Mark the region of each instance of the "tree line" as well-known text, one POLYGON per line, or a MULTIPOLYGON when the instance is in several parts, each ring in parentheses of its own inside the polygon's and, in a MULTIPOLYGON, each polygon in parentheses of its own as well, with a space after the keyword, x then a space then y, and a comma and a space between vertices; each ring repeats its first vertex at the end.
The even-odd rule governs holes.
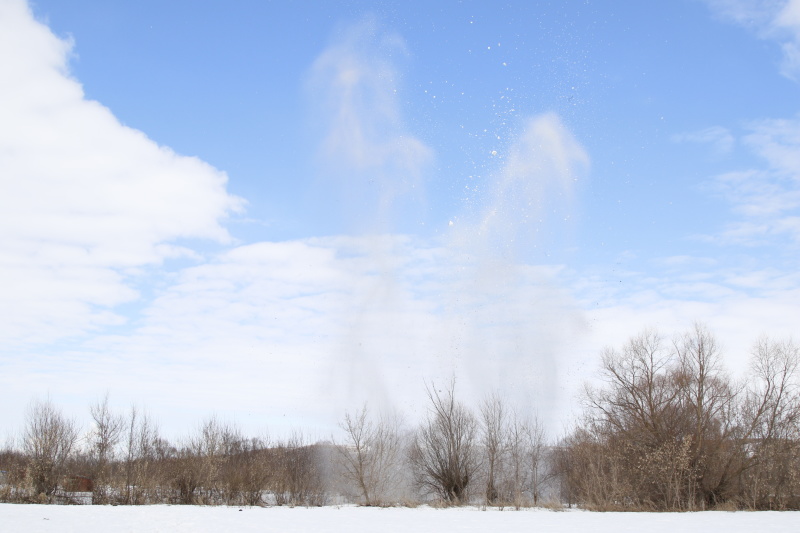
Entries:
POLYGON ((120 504, 291 505, 313 506, 349 502, 364 505, 473 504, 514 507, 574 505, 599 510, 800 509, 800 348, 792 342, 762 338, 754 345, 749 376, 735 382, 724 370, 719 342, 704 326, 699 325, 668 340, 654 331, 644 331, 619 348, 608 348, 602 355, 600 385, 585 386, 582 418, 560 438, 549 439, 533 411, 514 408, 499 394, 489 395, 474 409, 457 399, 455 379, 441 386, 426 385, 427 415, 414 427, 408 427, 399 414, 373 413, 366 405, 341 417, 341 438, 313 442, 299 432, 283 440, 246 436, 235 426, 211 417, 180 443, 167 442, 149 416, 135 408, 124 414, 112 411, 107 397, 90 406, 91 430, 84 433, 49 400, 31 402, 19 440, 0 451, 0 501, 11 502, 120 504))

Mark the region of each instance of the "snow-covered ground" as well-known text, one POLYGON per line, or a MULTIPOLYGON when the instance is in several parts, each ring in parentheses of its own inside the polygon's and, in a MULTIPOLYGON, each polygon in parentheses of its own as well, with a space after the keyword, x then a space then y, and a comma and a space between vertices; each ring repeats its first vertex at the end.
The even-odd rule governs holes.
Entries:
POLYGON ((644 532, 649 533, 702 532, 747 533, 764 531, 772 533, 800 531, 800 513, 794 512, 616 513, 597 513, 577 511, 556 512, 547 510, 502 511, 495 509, 484 511, 476 508, 435 509, 426 507, 381 509, 352 507, 294 508, 280 507, 258 508, 177 506, 59 506, 0 504, 0 532, 7 533, 72 533, 189 532, 196 533, 215 532, 342 532, 346 533, 469 532, 584 532, 599 533, 644 532))

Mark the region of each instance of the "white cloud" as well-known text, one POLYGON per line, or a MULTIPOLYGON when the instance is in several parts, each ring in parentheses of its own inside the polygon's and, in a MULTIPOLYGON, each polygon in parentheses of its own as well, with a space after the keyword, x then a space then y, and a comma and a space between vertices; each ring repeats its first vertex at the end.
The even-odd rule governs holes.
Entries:
POLYGON ((202 238, 229 243, 230 237, 220 222, 227 214, 240 208, 243 202, 225 192, 227 176, 198 159, 180 156, 148 139, 143 133, 121 125, 106 107, 85 98, 80 84, 68 74, 72 42, 60 39, 34 18, 23 0, 0 1, 0 166, 3 170, 0 185, 0 277, 5 285, 0 300, 0 337, 6 346, 29 342, 45 342, 64 337, 74 337, 98 327, 123 321, 113 310, 116 305, 136 299, 137 293, 130 277, 143 267, 161 263, 165 258, 193 254, 179 244, 181 239, 202 238))

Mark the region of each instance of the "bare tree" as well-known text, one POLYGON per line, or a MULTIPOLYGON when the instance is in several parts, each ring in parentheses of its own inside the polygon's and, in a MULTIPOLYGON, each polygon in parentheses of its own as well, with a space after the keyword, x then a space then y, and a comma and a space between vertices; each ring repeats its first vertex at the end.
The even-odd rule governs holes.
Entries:
POLYGON ((752 353, 751 368, 753 377, 747 391, 746 414, 752 429, 752 436, 763 442, 777 440, 790 440, 798 437, 797 431, 800 420, 800 355, 800 347, 791 340, 773 341, 766 337, 761 337, 757 342, 752 353))
POLYGON ((146 413, 140 415, 136 407, 132 406, 126 425, 127 433, 125 445, 125 458, 123 486, 119 492, 122 502, 126 504, 139 505, 147 503, 152 495, 154 487, 158 462, 164 463, 165 445, 159 436, 158 427, 146 413))
POLYGON ((93 491, 92 504, 108 504, 110 499, 110 469, 111 463, 115 458, 115 450, 122 436, 125 425, 123 416, 111 412, 108 403, 108 393, 103 399, 90 406, 90 413, 94 423, 94 427, 88 438, 89 452, 93 468, 93 491))
POLYGON ((525 461, 528 471, 528 479, 524 487, 529 494, 533 505, 539 505, 542 497, 543 489, 553 476, 548 464, 547 449, 547 439, 544 427, 538 417, 534 416, 528 419, 520 420, 515 417, 514 423, 515 431, 521 433, 523 438, 522 456, 525 461))
POLYGON ((800 507, 800 347, 790 340, 774 341, 762 336, 753 348, 751 364, 752 376, 747 388, 741 411, 742 418, 740 440, 749 453, 745 454, 741 469, 743 490, 746 494, 744 500, 748 506, 754 509, 787 509, 800 507))
POLYGON ((484 500, 487 505, 492 505, 505 498, 505 494, 501 496, 499 486, 505 459, 507 432, 507 418, 506 409, 502 400, 496 393, 483 400, 480 408, 481 422, 481 442, 484 454, 485 482, 484 500))
POLYGON ((347 439, 345 445, 337 447, 339 459, 346 480, 356 485, 365 506, 382 505, 386 503, 388 495, 398 484, 398 465, 401 450, 400 425, 399 418, 395 415, 381 417, 376 421, 370 420, 366 404, 355 414, 346 413, 340 426, 345 433, 347 439))
POLYGON ((692 442, 686 449, 689 454, 689 467, 697 473, 698 483, 690 485, 691 489, 697 488, 700 506, 713 506, 728 500, 733 491, 731 485, 734 479, 733 457, 728 454, 735 451, 728 446, 733 427, 736 392, 722 366, 720 349, 714 336, 701 323, 696 325, 675 342, 675 351, 680 367, 676 375, 681 401, 681 411, 688 426, 684 438, 691 438, 692 442))
POLYGON ((59 482, 65 471, 65 465, 75 449, 78 439, 79 430, 75 422, 64 417, 58 409, 48 400, 42 401, 35 401, 29 406, 26 424, 23 436, 23 449, 29 460, 29 474, 35 494, 51 497, 57 489, 59 482))
POLYGON ((586 399, 589 409, 614 431, 632 433, 631 437, 648 444, 654 444, 679 431, 683 421, 677 402, 681 392, 675 385, 672 375, 678 367, 674 355, 665 350, 660 334, 652 330, 646 330, 639 335, 630 339, 619 351, 609 347, 603 352, 601 375, 606 386, 598 389, 586 387, 586 399))
POLYGON ((507 436, 508 460, 507 497, 512 504, 518 509, 524 505, 524 494, 528 481, 529 440, 533 436, 529 430, 527 423, 519 418, 515 411, 509 424, 507 436))
POLYGON ((454 379, 443 392, 432 386, 427 388, 430 410, 428 419, 418 430, 412 441, 409 456, 418 486, 425 492, 434 495, 451 504, 457 504, 465 502, 468 496, 468 490, 480 465, 477 449, 478 422, 473 414, 455 399, 455 384, 454 379))

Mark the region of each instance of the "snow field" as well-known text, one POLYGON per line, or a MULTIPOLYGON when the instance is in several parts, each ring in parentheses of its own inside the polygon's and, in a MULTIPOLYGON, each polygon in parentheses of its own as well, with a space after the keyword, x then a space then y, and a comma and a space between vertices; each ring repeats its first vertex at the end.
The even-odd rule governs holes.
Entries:
POLYGON ((178 533, 263 532, 372 533, 476 532, 531 533, 569 532, 610 533, 640 532, 653 533, 709 533, 800 532, 800 512, 712 512, 690 513, 598 513, 572 510, 561 512, 539 509, 515 511, 471 507, 438 509, 428 507, 408 508, 366 508, 351 506, 311 508, 271 507, 267 508, 178 506, 71 506, 0 504, 0 533, 118 533, 151 532, 178 533))

